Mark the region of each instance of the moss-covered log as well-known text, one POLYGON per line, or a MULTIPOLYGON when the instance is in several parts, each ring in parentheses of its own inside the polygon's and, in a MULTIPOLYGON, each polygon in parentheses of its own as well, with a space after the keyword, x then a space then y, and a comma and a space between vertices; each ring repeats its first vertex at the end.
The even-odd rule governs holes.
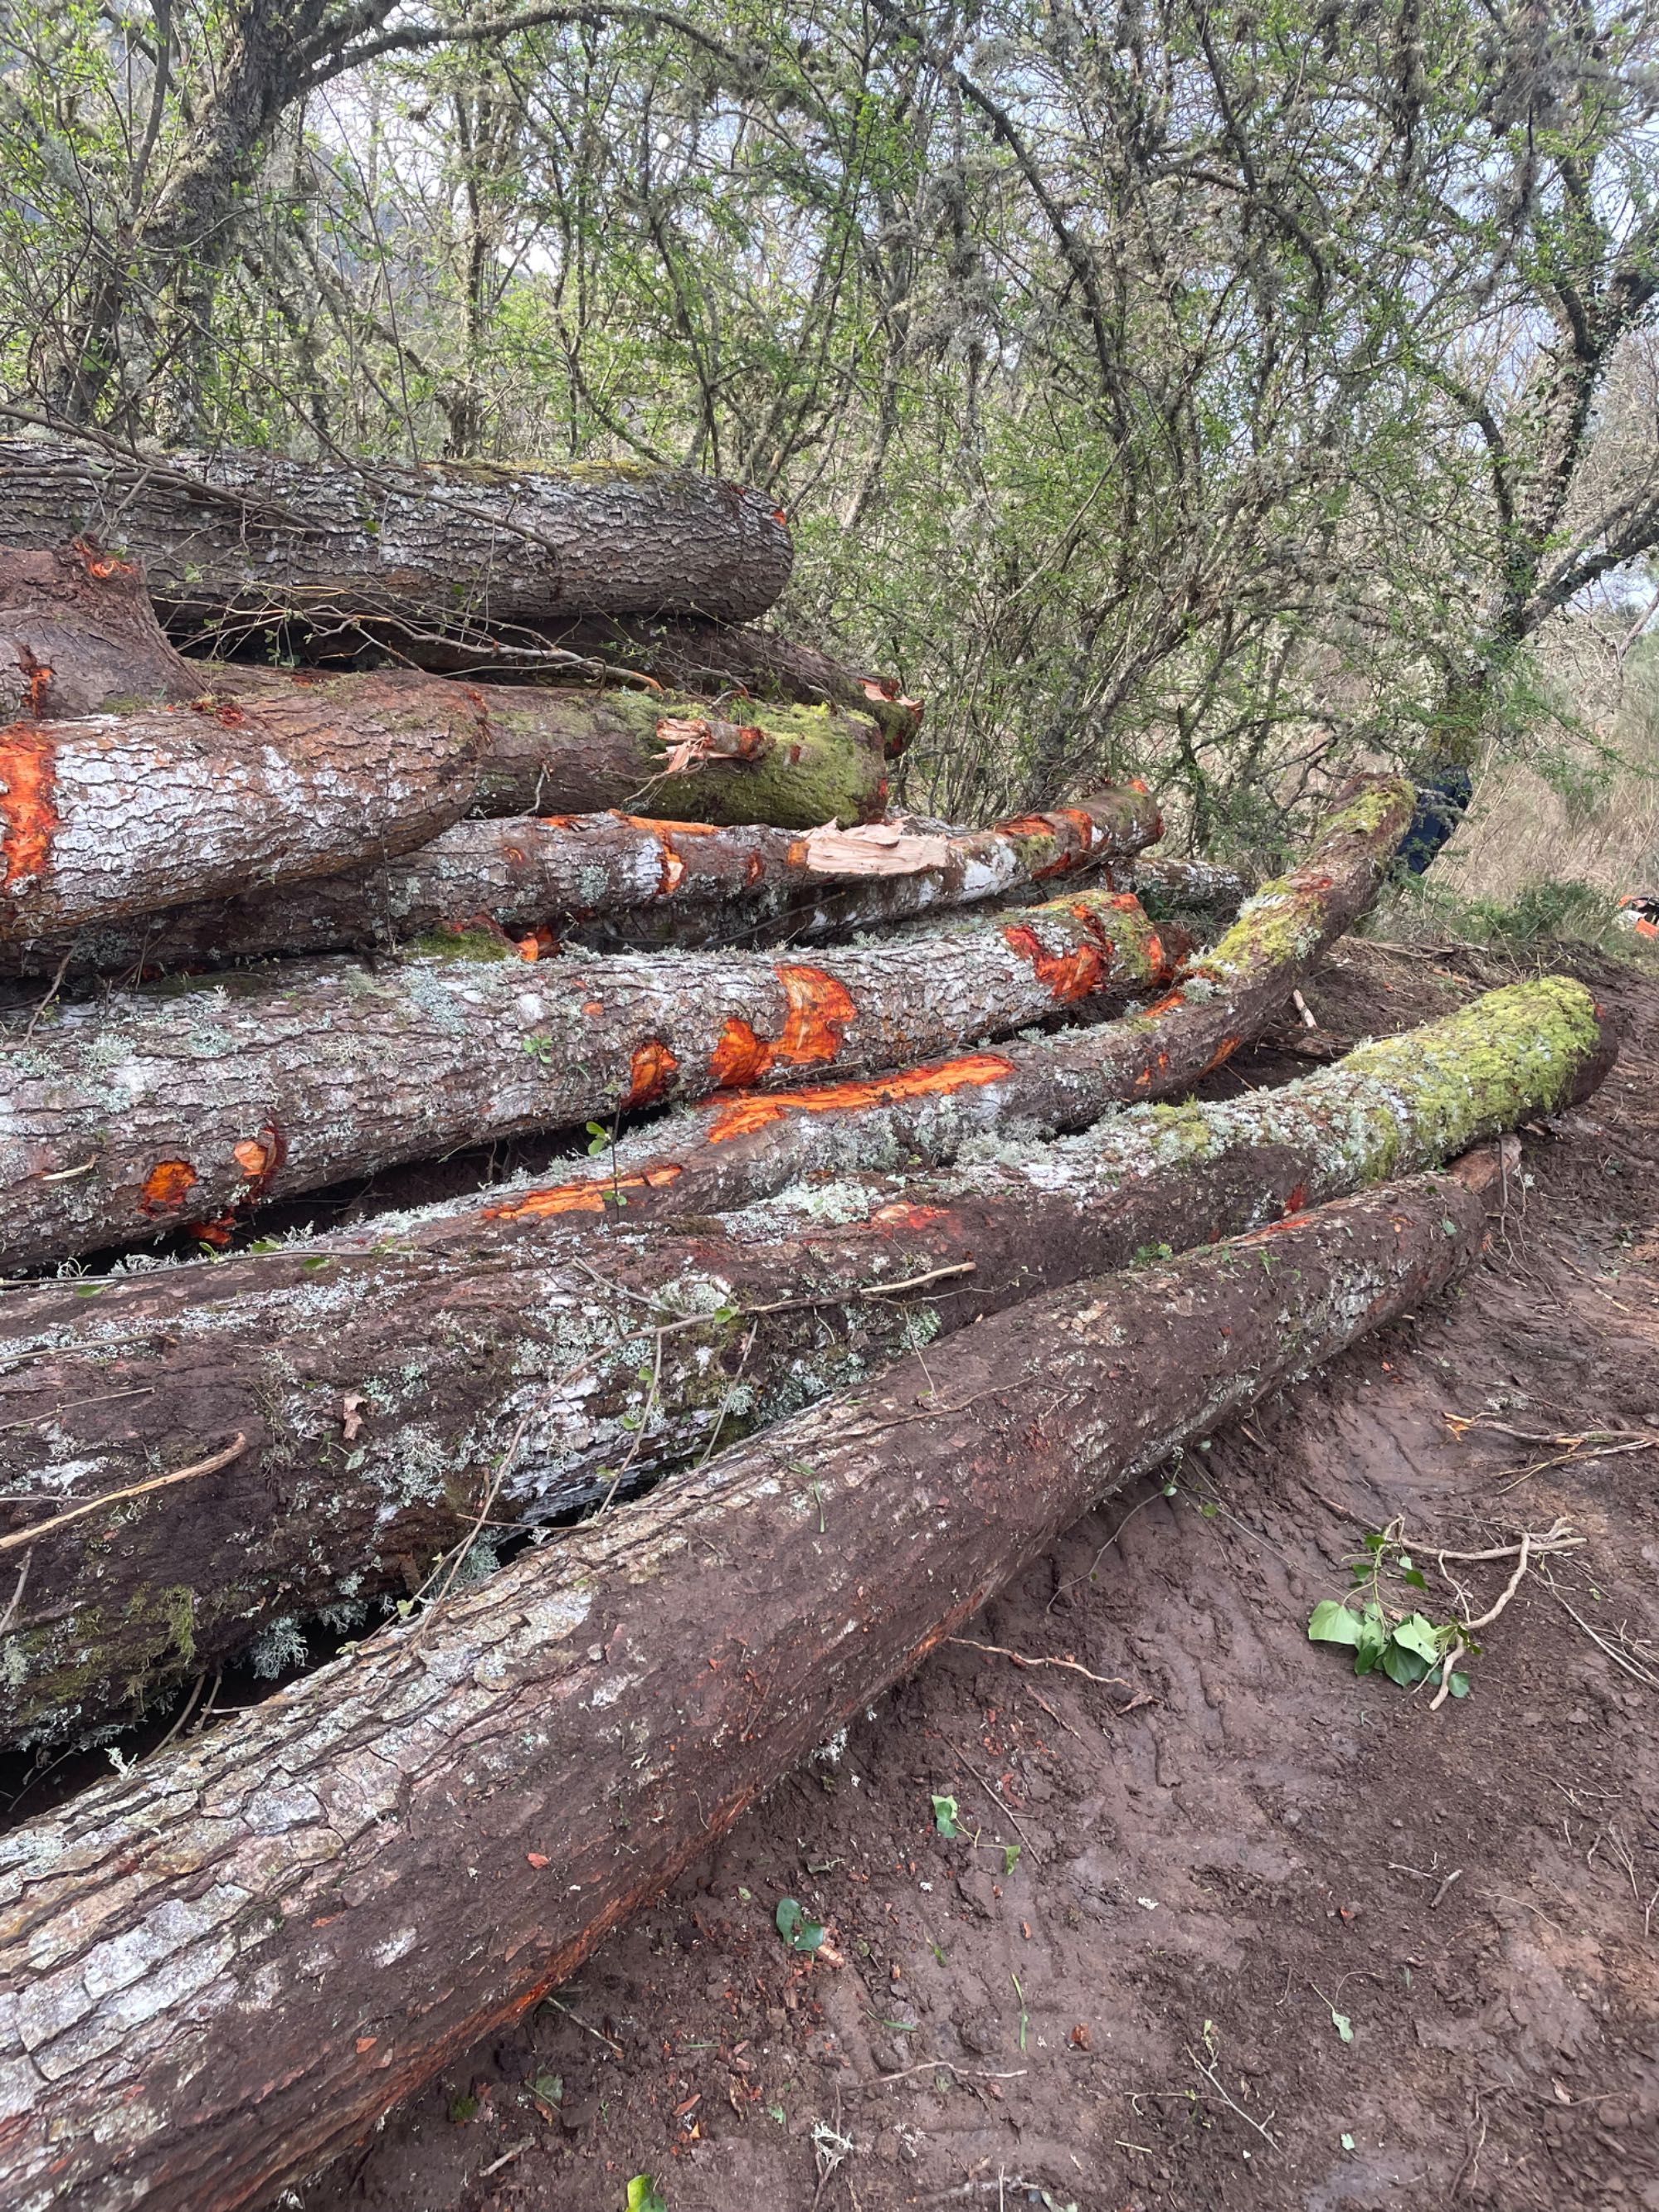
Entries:
POLYGON ((101 555, 83 542, 31 552, 0 546, 0 723, 77 718, 158 702, 190 701, 208 688, 207 672, 182 659, 161 633, 137 566, 101 555))
POLYGON ((398 2098, 569 1975, 607 1930, 656 1894, 799 1759, 932 1650, 1100 1495, 1452 1281, 1480 1248, 1485 1205, 1451 1177, 1432 1177, 1334 1206, 1159 1270, 1097 1279, 1030 1301, 714 1460, 706 1470, 521 1558, 426 1619, 382 1635, 237 1719, 156 1755, 0 1841, 0 1976, 14 1995, 0 2014, 0 2191, 17 2211, 142 2203, 155 2212, 229 2212, 300 2178, 365 2130, 398 2098))
POLYGON ((785 519, 770 498, 729 483, 640 463, 599 463, 555 469, 482 462, 335 461, 226 451, 132 456, 33 438, 0 440, 0 488, 11 543, 42 550, 78 537, 143 560, 150 590, 173 623, 302 621, 313 628, 372 617, 440 634, 464 616, 484 623, 543 621, 566 615, 679 612, 741 623, 769 609, 788 579, 793 555, 785 519))
POLYGON ((1348 793, 1297 867, 1258 891, 1217 945, 1182 969, 1176 988, 1143 1012, 1103 1026, 1006 1043, 873 1079, 714 1103, 681 1116, 668 1132, 646 1128, 617 1147, 602 1175, 506 1186, 487 1200, 412 1228, 417 1237, 463 1241, 567 1213, 598 1217, 606 1203, 603 1182, 621 1188, 635 1215, 713 1212, 749 1204, 798 1182, 823 1176, 911 1168, 948 1162, 969 1139, 988 1135, 1044 1136, 1087 1127, 1115 1102, 1179 1096, 1272 1020, 1321 952, 1366 909, 1412 811, 1413 787, 1398 779, 1371 779, 1348 793))
POLYGON ((896 680, 859 672, 819 650, 756 627, 671 616, 507 626, 410 636, 406 625, 394 635, 368 626, 355 635, 384 635, 416 665, 457 672, 510 673, 562 667, 571 655, 585 672, 647 677, 677 692, 783 703, 836 706, 871 714, 882 726, 891 754, 901 753, 921 726, 922 702, 908 696, 896 680))
POLYGON ((213 982, 141 990, 54 1009, 55 1020, 0 1031, 6 1086, 0 1109, 0 1267, 38 1262, 223 1216, 230 1208, 499 1135, 570 1125, 726 1088, 777 1085, 821 1073, 855 1075, 1091 1002, 1107 1004, 1146 988, 1164 969, 1160 940, 1130 895, 1085 890, 1006 920, 977 917, 890 943, 835 951, 817 965, 745 953, 562 957, 529 966, 498 938, 450 938, 444 951, 373 969, 346 961, 286 963, 213 982))
POLYGON ((976 903, 1091 867, 1158 837, 1161 818, 1145 792, 1128 787, 1052 814, 1021 817, 988 830, 921 835, 884 825, 793 832, 757 824, 727 827, 617 814, 514 817, 458 824, 421 849, 349 873, 201 903, 136 922, 35 940, 0 960, 0 974, 81 981, 102 974, 137 980, 236 964, 274 955, 380 950, 441 929, 497 929, 532 957, 573 927, 584 944, 647 935, 684 949, 785 935, 792 941, 976 903))
POLYGON ((921 1182, 841 1183, 692 1227, 546 1240, 490 1260, 410 1253, 394 1231, 385 1251, 319 1259, 305 1246, 190 1267, 12 1296, 0 1319, 0 1492, 33 1498, 0 1510, 0 1525, 22 1533, 49 1514, 142 1484, 155 1468, 188 1462, 198 1438, 240 1433, 246 1449, 211 1479, 73 1522, 39 1543, 33 1593, 0 1640, 0 1742, 74 1735, 258 1646, 275 1658, 296 1644, 303 1620, 404 1589, 475 1524, 557 1514, 641 1482, 1032 1294, 1124 1265, 1146 1249, 1188 1249, 1452 1157, 1474 1142, 1587 1093, 1607 1053, 1590 994, 1559 977, 1499 991, 1431 1027, 1366 1048, 1301 1084, 1224 1103, 1127 1109, 1085 1134, 921 1182))

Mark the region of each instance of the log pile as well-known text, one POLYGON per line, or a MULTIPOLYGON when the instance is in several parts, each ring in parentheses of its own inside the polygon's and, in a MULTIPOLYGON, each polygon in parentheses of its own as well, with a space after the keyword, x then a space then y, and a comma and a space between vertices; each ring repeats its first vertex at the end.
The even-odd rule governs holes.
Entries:
POLYGON ((1411 813, 1410 786, 1372 777, 1337 793, 1303 858, 1251 896, 1224 870, 1149 855, 1163 826, 1144 786, 981 828, 886 814, 886 778, 921 710, 901 690, 750 627, 788 576, 784 519, 752 494, 653 472, 315 468, 258 457, 118 454, 0 441, 15 545, 0 555, 0 1747, 43 1753, 136 1725, 161 1747, 0 1837, 0 2187, 9 2205, 257 2204, 358 2137, 403 2094, 552 1986, 808 1750, 908 1669, 1098 1497, 1455 1279, 1481 1249, 1487 1200, 1474 1146, 1593 1089, 1613 1049, 1590 994, 1566 978, 1524 982, 1281 1088, 1194 1100, 1193 1088, 1275 1019, 1312 962, 1364 912, 1411 813), (343 1177, 585 1123, 575 1160, 410 1210, 295 1231, 293 1206, 343 1177), (228 1668, 282 1671, 325 1632, 337 1655, 234 1716, 208 1687, 228 1668), (198 657, 206 635, 281 641, 289 666, 198 657), (1207 944, 1149 915, 1139 895, 1198 916, 1207 944))

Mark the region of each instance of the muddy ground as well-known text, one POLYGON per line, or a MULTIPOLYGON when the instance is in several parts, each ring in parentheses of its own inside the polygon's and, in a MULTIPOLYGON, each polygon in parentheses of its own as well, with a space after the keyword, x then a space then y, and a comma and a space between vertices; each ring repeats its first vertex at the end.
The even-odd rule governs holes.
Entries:
MULTIPOLYGON (((605 1946, 576 1983, 395 2113, 368 2147, 285 2201, 317 2212, 623 2212, 631 2177, 652 2174, 670 2212, 876 2212, 949 2204, 1158 2212, 1164 2208, 1659 2208, 1659 988, 1622 967, 1579 965, 1630 1024, 1620 1067, 1590 1107, 1524 1136, 1522 1170, 1486 1264, 1460 1291, 1259 1411, 1079 1524, 981 1617, 967 1643, 948 1648, 860 1722, 840 1752, 786 1782, 674 1892, 605 1946), (1366 1534, 1401 1522, 1430 1589, 1401 1595, 1445 1620, 1455 1599, 1430 1552, 1508 1544, 1564 1516, 1586 1541, 1530 1571, 1468 1668, 1472 1694, 1440 1710, 1305 1638, 1310 1607, 1342 1590, 1366 1534), (786 1895, 828 1923, 842 1966, 792 1954, 773 1925, 786 1895), (959 1834, 937 1832, 933 1796, 957 1800, 959 1834), (1651 1437, 1537 1442, 1648 1424, 1651 1437)), ((1261 1084, 1297 1072, 1285 1044, 1318 1052, 1423 1018, 1508 975, 1465 952, 1391 953, 1346 945, 1306 994, 1322 1024, 1246 1060, 1236 1079, 1261 1084)), ((1455 1566, 1479 1612, 1504 1589, 1513 1561, 1455 1566)))

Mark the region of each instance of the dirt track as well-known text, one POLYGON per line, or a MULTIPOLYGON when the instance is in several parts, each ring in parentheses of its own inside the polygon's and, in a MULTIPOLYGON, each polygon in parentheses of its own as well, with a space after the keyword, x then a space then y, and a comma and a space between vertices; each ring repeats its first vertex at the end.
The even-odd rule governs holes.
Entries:
MULTIPOLYGON (((392 2117, 368 2148, 298 2194, 305 2212, 622 2212, 629 2176, 654 2173, 671 2212, 874 2212, 951 2203, 1133 2212, 1392 2208, 1414 2200, 1480 2209, 1659 2207, 1659 1510, 1653 1444, 1595 1456, 1446 1419, 1475 1414, 1539 1437, 1659 1421, 1659 988, 1602 967, 1589 977, 1630 1020, 1621 1066, 1591 1106, 1524 1139, 1523 1182, 1485 1267, 1455 1300, 1367 1345, 1171 1470, 1080 1523, 981 1619, 973 1636, 1030 1658, 1069 1656, 1107 1682, 965 1647, 949 1649, 860 1724, 838 1757, 788 1781, 697 1872, 605 1948, 579 1983, 392 2117), (1402 1516, 1420 1565, 1429 1540, 1473 1551, 1560 1516, 1589 1541, 1527 1579, 1470 1668, 1474 1694, 1442 1711, 1304 1638, 1310 1607, 1343 1589, 1364 1534, 1402 1516), (785 1894, 829 1922, 843 1967, 796 1957, 772 1927, 785 1894), (934 1832, 933 1793, 958 1799, 960 1837, 934 1832)), ((1347 945, 1309 992, 1325 1047, 1443 1012, 1477 986, 1436 961, 1347 945)), ((1463 1570, 1479 1609, 1503 1589, 1508 1562, 1463 1570)), ((1255 1084, 1295 1072, 1271 1050, 1240 1069, 1255 1084)), ((1452 1593, 1431 1574, 1428 1609, 1447 1618, 1452 1593)))

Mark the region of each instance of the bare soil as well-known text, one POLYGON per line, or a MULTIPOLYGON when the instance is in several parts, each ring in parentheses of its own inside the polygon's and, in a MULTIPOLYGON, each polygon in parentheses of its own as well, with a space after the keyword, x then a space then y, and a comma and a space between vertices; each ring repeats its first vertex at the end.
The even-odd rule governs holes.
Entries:
MULTIPOLYGON (((1077 1525, 946 1650, 762 1808, 559 1995, 398 2111, 364 2148, 286 2201, 322 2212, 622 2212, 631 2176, 653 2174, 672 2212, 880 2212, 949 2203, 1124 2212, 1224 2208, 1659 2208, 1659 988, 1609 963, 1588 976, 1630 1025, 1620 1067, 1589 1106, 1524 1134, 1522 1170, 1488 1261, 1457 1296, 1367 1344, 1077 1525), (1310 1607, 1344 1589, 1366 1533, 1403 1523, 1439 1620, 1454 1606, 1431 1547, 1480 1550, 1561 1516, 1587 1541, 1528 1573, 1468 1668, 1473 1693, 1442 1710, 1306 1640, 1310 1607), (841 1966, 793 1954, 773 1925, 785 1895, 828 1923, 841 1966), (957 1800, 959 1834, 937 1832, 933 1795, 957 1800)), ((1395 954, 1348 943, 1306 994, 1321 1028, 1284 1032, 1230 1080, 1282 1081, 1305 1055, 1428 1018, 1501 977, 1468 952, 1395 954)), ((1455 1567, 1478 1613, 1502 1591, 1512 1562, 1455 1567)))

